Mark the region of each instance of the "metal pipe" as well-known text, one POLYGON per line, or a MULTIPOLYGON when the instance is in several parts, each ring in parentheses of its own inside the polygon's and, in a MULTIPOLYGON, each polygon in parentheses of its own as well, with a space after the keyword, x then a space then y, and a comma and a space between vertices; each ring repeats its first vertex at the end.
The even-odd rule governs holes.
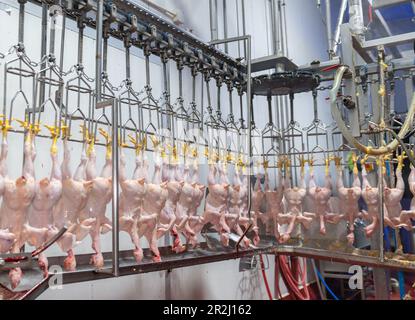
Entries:
POLYGON ((278 51, 278 37, 279 39, 277 32, 276 11, 276 7, 275 0, 269 0, 270 6, 270 19, 271 25, 272 45, 272 50, 273 54, 276 54, 278 51))
POLYGON ((334 56, 337 54, 338 46, 339 48, 340 36, 340 27, 343 22, 347 6, 347 0, 342 0, 341 6, 340 7, 339 14, 336 27, 332 52, 334 56))
POLYGON ((96 48, 95 75, 96 89, 95 87, 96 93, 96 102, 99 102, 101 100, 102 82, 102 52, 103 30, 103 0, 97 0, 96 28, 96 48))
POLYGON ((119 205, 118 201, 119 193, 119 157, 118 130, 118 102, 115 98, 112 101, 112 270, 115 277, 119 277, 119 228, 118 219, 119 205))
MULTIPOLYGON (((42 63, 41 64, 41 70, 44 70, 46 67, 46 62, 44 59, 45 55, 46 57, 47 45, 47 30, 48 6, 46 3, 42 3, 42 8, 41 29, 41 51, 40 55, 42 63)), ((45 90, 46 92, 45 82, 42 81, 40 84, 39 93, 39 106, 41 106, 42 105, 45 98, 45 90)), ((42 71, 41 76, 43 79, 46 75, 46 71, 42 71)))
POLYGON ((252 176, 251 178, 252 164, 252 134, 250 126, 251 120, 250 116, 251 112, 248 111, 252 109, 252 99, 251 101, 252 94, 251 59, 251 35, 243 36, 246 40, 247 44, 247 91, 246 96, 247 94, 248 120, 247 118, 249 126, 248 129, 248 153, 249 157, 248 176, 248 182, 249 186, 248 191, 248 211, 249 219, 251 219, 251 184, 252 176))
POLYGON ((288 35, 287 26, 286 9, 286 5, 285 0, 282 0, 283 23, 283 38, 285 50, 284 55, 288 57, 289 53, 288 42, 288 35))
MULTIPOLYGON (((65 40, 66 32, 66 16, 64 10, 61 10, 62 18, 62 25, 61 36, 60 51, 59 70, 63 71, 64 59, 65 40)), ((60 113, 60 117, 62 117, 64 113, 63 109, 68 107, 63 105, 63 101, 64 83, 62 82, 58 90, 58 97, 60 101, 61 108, 60 113)), ((67 122, 67 118, 65 117, 64 117, 64 123, 66 126, 67 122)))
MULTIPOLYGON (((246 34, 246 25, 245 8, 245 0, 242 0, 241 4, 242 8, 241 7, 242 13, 242 30, 243 34, 241 35, 245 36, 246 34)), ((246 42, 244 40, 244 55, 246 55, 247 50, 246 46, 246 42)))
POLYGON ((327 48, 329 55, 330 60, 332 56, 332 50, 331 52, 333 40, 332 39, 332 29, 331 24, 332 26, 331 17, 331 7, 330 0, 325 0, 326 20, 326 28, 328 45, 327 48))
POLYGON ((279 25, 278 29, 279 35, 279 48, 278 48, 280 55, 284 55, 285 48, 284 43, 283 21, 282 7, 282 3, 281 0, 278 0, 278 21, 279 25))
MULTIPOLYGON (((236 20, 237 36, 240 36, 240 31, 239 14, 239 0, 235 0, 236 12, 236 20)), ((241 57, 241 51, 240 42, 238 42, 238 57, 241 57)))
POLYGON ((209 6, 210 22, 211 36, 211 40, 218 39, 218 28, 217 9, 217 0, 209 0, 209 6))
POLYGON ((18 42, 22 44, 24 41, 24 23, 25 9, 25 5, 27 1, 28 0, 18 0, 19 4, 19 18, 18 37, 18 42))
MULTIPOLYGON (((226 0, 222 0, 223 2, 223 21, 224 35, 224 39, 228 38, 228 34, 227 17, 227 13, 226 0)), ((228 54, 228 43, 225 43, 225 53, 228 54)))

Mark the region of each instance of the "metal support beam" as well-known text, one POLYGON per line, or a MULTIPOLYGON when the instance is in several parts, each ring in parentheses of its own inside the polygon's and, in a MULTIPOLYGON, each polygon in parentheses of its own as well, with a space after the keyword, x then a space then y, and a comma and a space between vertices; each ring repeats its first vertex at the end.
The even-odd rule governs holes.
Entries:
POLYGON ((394 46, 410 42, 415 40, 415 32, 411 32, 409 33, 401 34, 393 36, 372 40, 365 41, 362 43, 362 47, 366 50, 376 49, 379 46, 383 46, 387 47, 394 46))
POLYGON ((349 123, 351 127, 352 134, 356 137, 361 137, 360 128, 359 103, 358 98, 356 94, 355 73, 354 69, 355 67, 355 53, 352 42, 353 37, 350 29, 349 24, 343 24, 341 27, 342 51, 342 55, 343 59, 342 63, 350 67, 352 71, 352 75, 351 79, 346 79, 345 82, 346 86, 344 90, 344 95, 350 97, 356 104, 355 108, 348 110, 349 123))

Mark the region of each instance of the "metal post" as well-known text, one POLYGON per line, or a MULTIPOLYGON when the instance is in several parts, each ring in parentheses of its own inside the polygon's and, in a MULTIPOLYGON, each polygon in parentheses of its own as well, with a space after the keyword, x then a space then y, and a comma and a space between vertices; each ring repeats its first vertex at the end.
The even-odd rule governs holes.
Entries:
POLYGON ((339 12, 339 14, 337 22, 337 27, 336 25, 333 47, 332 51, 331 49, 333 55, 336 55, 339 46, 340 38, 340 27, 343 22, 347 6, 347 0, 342 0, 341 6, 339 12))
POLYGON ((209 0, 209 4, 210 22, 211 36, 211 40, 215 40, 218 39, 218 28, 217 9, 217 0, 209 0))
POLYGON ((119 232, 118 213, 119 208, 118 204, 119 190, 119 155, 118 146, 119 148, 118 139, 118 103, 117 99, 113 99, 112 102, 112 272, 115 277, 119 276, 119 232))
MULTIPOLYGON (((40 56, 42 61, 40 69, 43 70, 46 68, 46 62, 47 61, 43 60, 46 55, 47 47, 47 26, 48 10, 48 6, 46 3, 42 3, 42 20, 41 25, 42 23, 41 34, 41 52, 40 56)), ((45 98, 45 89, 46 89, 44 80, 40 83, 39 94, 39 105, 40 107, 43 103, 45 98)), ((46 75, 45 71, 41 71, 41 76, 43 79, 46 75)))
MULTIPOLYGON (((224 39, 227 39, 228 37, 227 19, 227 13, 226 0, 222 0, 223 2, 223 21, 224 35, 224 39)), ((228 53, 228 43, 225 43, 225 53, 228 53)), ((239 41, 238 42, 239 44, 239 41)))
POLYGON ((248 215, 251 220, 251 184, 252 176, 251 178, 252 164, 252 143, 251 120, 251 114, 250 110, 252 109, 252 101, 251 96, 252 98, 251 69, 251 35, 246 36, 247 48, 247 97, 248 116, 247 114, 248 120, 248 144, 247 142, 248 148, 249 161, 248 172, 248 182, 249 186, 248 191, 248 215))
POLYGON ((276 17, 276 7, 275 0, 269 0, 270 6, 270 14, 272 42, 272 53, 275 54, 278 52, 278 35, 276 17))
POLYGON ((332 56, 332 50, 331 52, 333 40, 332 39, 332 34, 331 11, 331 7, 330 0, 325 0, 326 18, 326 26, 328 46, 327 46, 330 60, 332 56))
POLYGON ((96 89, 95 87, 96 93, 96 102, 99 102, 101 100, 102 82, 102 51, 103 29, 103 0, 98 0, 97 3, 96 26, 96 50, 95 79, 96 89))

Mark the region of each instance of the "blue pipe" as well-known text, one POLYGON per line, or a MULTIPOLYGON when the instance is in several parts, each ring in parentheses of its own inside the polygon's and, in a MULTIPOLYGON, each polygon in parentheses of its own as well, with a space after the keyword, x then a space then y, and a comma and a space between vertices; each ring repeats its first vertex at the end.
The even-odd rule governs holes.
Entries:
POLYGON ((320 280, 323 284, 327 290, 335 300, 340 300, 334 293, 327 284, 322 276, 316 267, 313 264, 314 269, 320 280))

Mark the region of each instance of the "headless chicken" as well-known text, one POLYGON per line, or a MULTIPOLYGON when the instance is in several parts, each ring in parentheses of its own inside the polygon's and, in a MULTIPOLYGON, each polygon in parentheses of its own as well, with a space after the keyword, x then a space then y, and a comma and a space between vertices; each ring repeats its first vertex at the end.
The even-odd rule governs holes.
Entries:
POLYGON ((135 245, 134 256, 137 262, 141 262, 143 258, 143 251, 140 245, 140 241, 138 231, 138 222, 143 206, 144 198, 146 194, 146 180, 141 171, 143 166, 143 160, 138 149, 136 157, 136 167, 132 179, 127 179, 125 171, 125 155, 121 147, 119 174, 120 185, 121 189, 119 206, 120 214, 119 220, 120 224, 120 230, 129 234, 132 242, 135 245))
POLYGON ((287 204, 287 212, 279 215, 278 219, 279 225, 288 224, 286 231, 280 235, 280 243, 285 243, 291 238, 291 234, 294 228, 296 222, 301 223, 307 230, 311 225, 312 221, 316 214, 312 213, 303 212, 303 202, 306 195, 306 187, 305 183, 304 170, 301 170, 300 181, 299 187, 292 187, 290 180, 290 169, 286 170, 286 175, 284 179, 284 196, 286 200, 287 204))
POLYGON ((320 230, 320 234, 325 235, 326 233, 326 228, 325 224, 327 220, 327 222, 335 224, 339 222, 342 217, 342 215, 331 213, 329 202, 332 192, 332 188, 331 177, 329 173, 327 166, 326 168, 325 183, 324 187, 321 187, 316 184, 313 170, 311 170, 309 184, 309 193, 312 199, 314 206, 314 212, 319 220, 320 230))
POLYGON ((208 187, 209 192, 206 198, 206 202, 205 209, 202 220, 203 224, 211 223, 216 231, 219 233, 222 244, 225 246, 229 246, 229 237, 230 229, 226 222, 226 214, 228 197, 228 193, 230 185, 226 182, 226 178, 224 181, 217 182, 217 176, 219 172, 220 180, 224 179, 224 174, 221 170, 221 165, 219 161, 216 165, 212 160, 209 164, 208 187))
POLYGON ((249 217, 248 202, 248 176, 245 164, 241 164, 241 175, 242 175, 240 188, 239 192, 239 196, 241 200, 241 207, 239 221, 239 225, 245 229, 245 230, 252 224, 254 224, 254 219, 253 217, 249 217))
POLYGON ((283 185, 281 182, 281 170, 278 170, 278 178, 279 182, 277 188, 273 189, 270 186, 268 171, 266 169, 265 176, 265 191, 266 207, 266 211, 261 217, 263 222, 267 227, 269 232, 269 226, 274 226, 272 231, 276 239, 279 240, 278 221, 278 216, 283 213, 283 198, 284 192, 283 185))
MULTIPOLYGON (((403 161, 406 156, 402 155, 398 157, 398 164, 395 175, 396 177, 396 188, 388 188, 385 182, 384 194, 384 198, 386 210, 385 209, 384 218, 385 224, 393 228, 398 228, 403 227, 411 232, 412 228, 412 224, 409 218, 414 217, 414 213, 413 209, 409 210, 402 210, 401 201, 405 190, 405 186, 402 175, 403 161)), ((408 181, 411 186, 411 177, 413 175, 412 170, 408 181)))
POLYGON ((414 196, 411 201, 411 206, 409 211, 403 211, 401 214, 401 224, 402 222, 404 228, 408 230, 412 230, 412 223, 411 218, 414 219, 415 217, 415 167, 414 168, 411 164, 411 172, 409 176, 408 182, 410 191, 414 196))
MULTIPOLYGON (((188 220, 190 216, 190 212, 194 205, 193 201, 194 199, 196 183, 192 183, 190 173, 189 162, 188 164, 189 159, 186 157, 183 172, 184 180, 182 184, 181 191, 178 195, 179 195, 175 212, 176 217, 174 229, 174 233, 176 232, 185 234, 188 237, 194 237, 195 233, 190 227, 188 220)), ((181 241, 175 238, 175 242, 172 249, 176 252, 180 252, 183 251, 183 248, 178 241, 181 241)))
POLYGON ((54 225, 58 230, 67 225, 68 230, 57 242, 62 251, 67 252, 67 256, 64 262, 64 266, 65 270, 72 271, 76 270, 76 260, 73 251, 73 247, 87 236, 91 228, 91 224, 95 222, 96 218, 88 218, 81 222, 79 220, 81 210, 85 207, 89 192, 92 187, 92 181, 86 181, 86 171, 87 157, 85 151, 87 146, 84 145, 81 156, 81 160, 73 177, 70 167, 71 160, 70 151, 67 145, 67 140, 63 140, 64 156, 62 164, 62 195, 53 211, 53 219, 54 225))
POLYGON ((401 168, 398 167, 395 174, 396 178, 396 184, 395 188, 389 188, 384 179, 384 201, 386 209, 384 213, 384 219, 385 225, 395 228, 400 225, 400 218, 402 210, 401 202, 405 189, 404 181, 403 181, 401 168))
POLYGON ((241 168, 237 165, 235 165, 235 174, 233 183, 229 191, 229 196, 228 213, 226 216, 226 220, 227 224, 231 229, 235 231, 237 235, 241 237, 244 236, 242 244, 247 248, 250 246, 251 242, 244 234, 240 224, 239 220, 242 214, 243 206, 243 198, 242 182, 240 178, 240 170, 241 168))
POLYGON ((362 191, 361 188, 361 183, 358 174, 357 166, 355 161, 355 167, 353 171, 353 175, 354 177, 352 187, 348 188, 344 187, 343 178, 343 171, 341 166, 337 166, 337 186, 339 201, 339 205, 340 213, 345 217, 347 217, 349 231, 347 237, 348 242, 351 246, 354 242, 354 222, 356 218, 360 216, 359 206, 358 202, 361 196, 362 191))
POLYGON ((199 178, 198 171, 199 167, 196 153, 194 156, 191 178, 191 182, 194 187, 193 198, 192 204, 189 213, 189 218, 188 222, 190 230, 193 230, 193 235, 185 231, 185 235, 188 243, 194 247, 197 245, 197 235, 200 231, 197 226, 204 226, 201 222, 201 217, 197 213, 199 206, 200 206, 205 195, 206 186, 200 183, 199 182, 199 178))
POLYGON ((256 247, 258 245, 260 241, 258 223, 258 218, 262 217, 262 212, 260 211, 265 194, 262 189, 261 184, 261 175, 258 168, 257 167, 256 180, 254 187, 252 191, 252 195, 251 214, 253 218, 253 225, 252 229, 254 233, 254 234, 253 242, 256 247))
MULTIPOLYGON (((15 240, 11 249, 11 253, 19 253, 26 240, 26 235, 24 231, 24 225, 27 219, 27 212, 35 194, 34 162, 35 156, 35 150, 33 142, 33 134, 30 130, 26 136, 24 147, 24 163, 22 176, 15 180, 10 179, 7 175, 7 168, 4 161, 3 166, 4 174, 4 190, 3 201, 0 210, 0 229, 7 230, 15 236, 15 240)), ((23 271, 19 268, 14 268, 9 272, 9 276, 12 288, 16 288, 20 283, 23 271)), ((3 136, 3 148, 2 153, 5 160, 7 157, 7 142, 3 136)))
POLYGON ((86 167, 86 176, 87 180, 92 181, 92 186, 85 206, 80 213, 80 219, 81 223, 88 219, 93 218, 96 220, 91 224, 91 228, 89 233, 92 240, 92 248, 95 253, 91 258, 91 262, 96 268, 101 269, 104 265, 104 261, 101 248, 100 234, 104 234, 112 229, 110 220, 105 216, 107 205, 111 200, 112 196, 112 165, 110 144, 107 143, 106 161, 99 177, 96 168, 96 156, 94 144, 94 141, 91 140, 88 150, 88 161, 86 167))
MULTIPOLYGON (((2 139, 2 148, 0 156, 0 192, 2 197, 4 193, 4 181, 7 174, 7 156, 8 150, 7 139, 6 134, 3 134, 2 139)), ((0 253, 5 253, 9 251, 14 243, 16 238, 14 234, 8 231, 10 229, 4 229, 0 228, 0 253)), ((2 219, 0 216, 0 222, 2 219)))
POLYGON ((371 186, 368 180, 366 168, 363 165, 362 176, 362 196, 367 205, 367 211, 363 210, 362 211, 363 216, 367 219, 371 221, 370 225, 365 227, 365 232, 367 237, 371 237, 373 233, 377 227, 379 223, 379 191, 377 187, 375 188, 371 186))
MULTIPOLYGON (((56 140, 54 139, 51 152, 52 166, 50 178, 45 178, 35 183, 35 193, 28 215, 28 223, 26 226, 26 235, 28 243, 33 246, 38 247, 42 245, 59 231, 53 226, 53 208, 60 198, 62 193, 62 175, 60 167, 57 160, 56 140)), ((40 268, 42 269, 45 277, 48 275, 48 262, 44 252, 39 254, 38 260, 40 268)))
POLYGON ((147 184, 146 193, 143 203, 143 208, 138 223, 138 231, 140 237, 144 236, 149 243, 149 247, 153 255, 153 262, 160 262, 161 260, 160 254, 157 245, 157 226, 160 215, 167 199, 168 193, 166 187, 167 183, 162 183, 161 178, 161 157, 158 151, 155 153, 156 157, 152 182, 147 184))

